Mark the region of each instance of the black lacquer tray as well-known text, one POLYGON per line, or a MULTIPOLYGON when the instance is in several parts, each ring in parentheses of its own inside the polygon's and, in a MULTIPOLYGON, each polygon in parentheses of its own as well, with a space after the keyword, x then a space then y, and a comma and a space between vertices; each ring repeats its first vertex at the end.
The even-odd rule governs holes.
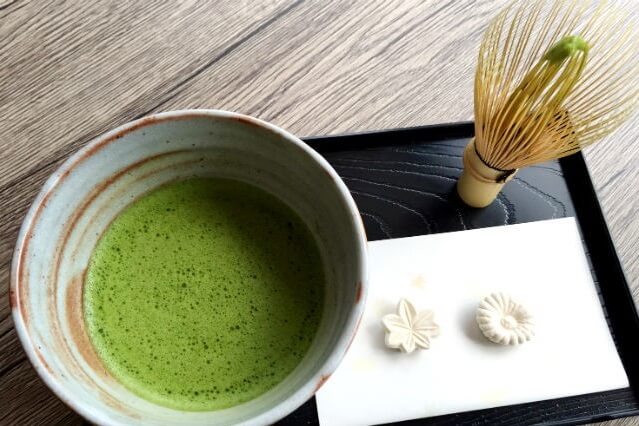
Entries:
MULTIPOLYGON (((309 137, 304 140, 324 156, 337 171, 350 189, 362 215, 369 240, 376 240, 512 224, 564 217, 576 217, 609 326, 631 384, 630 388, 409 421, 401 424, 456 425, 465 424, 480 425, 577 424, 635 415, 639 413, 639 318, 595 193, 584 159, 580 153, 560 160, 521 170, 505 188, 494 203, 485 209, 470 209, 460 201, 455 190, 455 183, 462 169, 462 151, 474 132, 473 123, 458 123, 337 136, 309 137)), ((279 423, 283 425, 302 425, 319 424, 316 405, 313 399, 279 423)))

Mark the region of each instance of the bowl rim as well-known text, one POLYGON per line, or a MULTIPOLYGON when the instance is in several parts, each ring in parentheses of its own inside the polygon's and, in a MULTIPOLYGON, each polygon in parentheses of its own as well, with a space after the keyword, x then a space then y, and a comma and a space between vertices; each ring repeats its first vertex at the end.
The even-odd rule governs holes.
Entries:
POLYGON ((36 349, 30 337, 24 316, 29 314, 20 297, 20 274, 26 259, 22 255, 28 242, 32 237, 32 228, 40 216, 48 198, 53 194, 60 183, 75 170, 77 165, 92 156, 111 143, 136 130, 163 122, 200 118, 207 118, 233 120, 270 131, 288 142, 297 146, 328 174, 349 210, 356 240, 357 250, 355 257, 359 265, 357 273, 359 280, 356 284, 356 299, 336 344, 328 357, 310 380, 296 390, 292 395, 253 418, 246 420, 242 424, 271 424, 291 413, 314 395, 336 369, 356 335, 364 310, 366 297, 368 292, 368 260, 367 239, 360 213, 350 192, 343 181, 327 160, 296 136, 268 122, 240 113, 214 109, 182 109, 152 114, 121 125, 93 139, 66 159, 47 179, 32 203, 21 225, 13 254, 10 277, 9 300, 15 329, 27 357, 40 377, 60 400, 87 420, 99 424, 109 424, 101 411, 81 402, 63 385, 56 378, 45 366, 46 352, 42 353, 36 349))

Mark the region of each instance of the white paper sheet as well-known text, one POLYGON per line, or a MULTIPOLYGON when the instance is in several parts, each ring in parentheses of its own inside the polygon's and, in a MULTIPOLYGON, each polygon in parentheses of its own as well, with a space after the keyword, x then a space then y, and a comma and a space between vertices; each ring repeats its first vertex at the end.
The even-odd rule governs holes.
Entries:
POLYGON ((374 242, 370 243, 370 288, 366 308, 359 332, 342 364, 316 396, 321 426, 377 424, 568 396, 627 387, 628 381, 607 326, 574 219, 568 218, 509 226, 374 242), (527 306, 536 318, 536 337, 531 341, 517 347, 503 347, 487 342, 475 323, 475 310, 481 297, 495 291, 505 291, 527 306), (385 348, 381 318, 394 310, 400 297, 410 297, 418 309, 433 309, 442 334, 432 340, 432 349, 405 354, 385 348))

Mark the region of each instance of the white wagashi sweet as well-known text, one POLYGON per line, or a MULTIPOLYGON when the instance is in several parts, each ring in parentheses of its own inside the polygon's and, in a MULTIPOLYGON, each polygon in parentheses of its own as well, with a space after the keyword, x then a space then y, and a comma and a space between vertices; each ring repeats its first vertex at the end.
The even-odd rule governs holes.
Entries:
POLYGON ((385 339, 385 343, 387 347, 400 350, 406 353, 412 353, 416 348, 427 349, 430 347, 430 338, 439 335, 439 327, 434 321, 434 316, 433 312, 429 310, 417 312, 411 302, 403 298, 398 302, 397 314, 388 314, 383 317, 382 322, 386 331, 385 339))
POLYGON ((486 297, 481 301, 477 310, 476 320, 483 334, 492 342, 504 345, 516 345, 521 344, 531 339, 534 335, 534 325, 533 318, 523 306, 515 301, 509 296, 503 293, 495 293, 486 297))

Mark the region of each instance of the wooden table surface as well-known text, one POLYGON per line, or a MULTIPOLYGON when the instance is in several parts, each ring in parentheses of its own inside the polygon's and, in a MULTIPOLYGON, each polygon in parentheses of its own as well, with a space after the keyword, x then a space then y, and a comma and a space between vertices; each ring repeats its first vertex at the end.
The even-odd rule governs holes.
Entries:
MULTIPOLYGON (((241 112, 273 122, 301 136, 327 134, 456 121, 472 119, 472 80, 480 36, 489 19, 505 4, 505 0, 353 1, 288 0, 238 1, 157 0, 133 2, 0 0, 0 424, 78 424, 82 420, 54 397, 37 376, 26 358, 13 327, 8 301, 9 273, 12 251, 22 219, 45 178, 72 153, 106 130, 153 112, 186 108, 216 108, 241 112)), ((639 143, 639 117, 635 117, 620 131, 586 152, 589 167, 635 298, 639 301, 639 143)), ((639 425, 637 419, 626 419, 609 424, 639 425)))

